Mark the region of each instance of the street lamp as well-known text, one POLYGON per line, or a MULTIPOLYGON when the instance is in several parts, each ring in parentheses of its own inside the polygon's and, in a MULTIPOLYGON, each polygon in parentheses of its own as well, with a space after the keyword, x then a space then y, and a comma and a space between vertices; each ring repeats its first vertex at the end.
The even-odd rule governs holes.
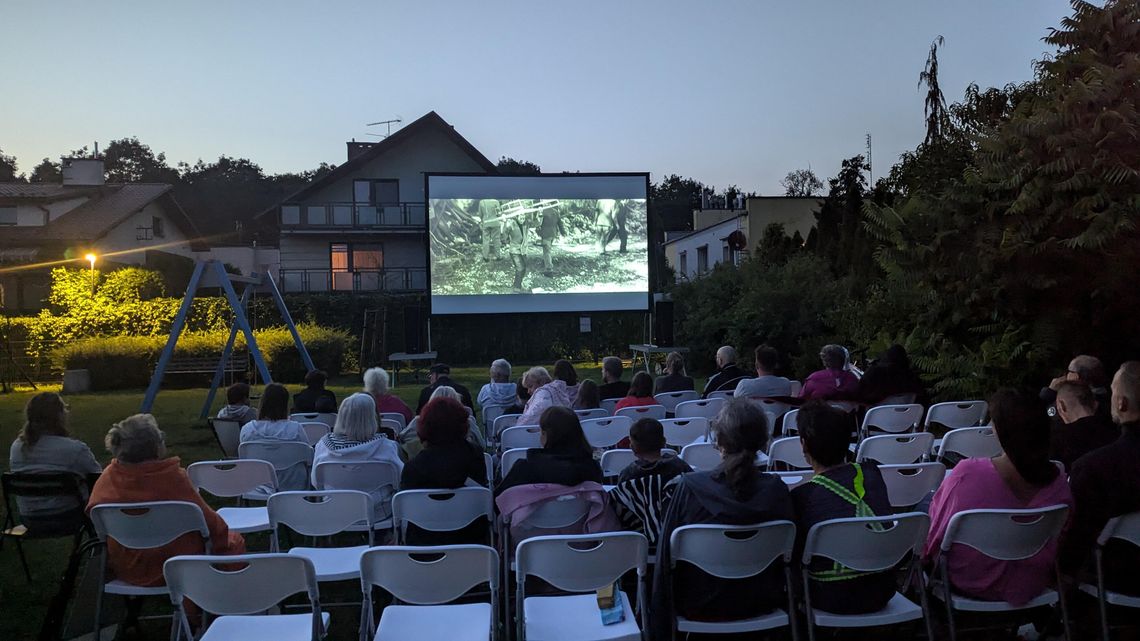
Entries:
POLYGON ((97 257, 94 253, 88 253, 83 257, 90 263, 90 271, 92 295, 94 295, 96 286, 95 265, 97 257))

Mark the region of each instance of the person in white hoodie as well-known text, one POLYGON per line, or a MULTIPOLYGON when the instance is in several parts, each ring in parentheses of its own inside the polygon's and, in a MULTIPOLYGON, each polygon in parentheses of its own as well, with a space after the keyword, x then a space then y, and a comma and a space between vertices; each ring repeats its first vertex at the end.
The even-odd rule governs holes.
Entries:
MULTIPOLYGON (((271 383, 264 388, 258 409, 258 418, 243 425, 240 434, 240 443, 256 441, 296 441, 308 445, 309 441, 300 423, 289 418, 290 394, 282 384, 271 383)), ((300 464, 277 471, 278 491, 309 489, 304 466, 300 464)))
POLYGON ((508 410, 521 406, 517 395, 517 386, 511 379, 511 365, 506 359, 497 359, 490 365, 490 382, 482 386, 477 396, 477 402, 481 408, 496 407, 502 408, 507 413, 513 413, 508 410))
MULTIPOLYGON (((340 462, 347 463, 371 461, 390 461, 397 467, 397 480, 403 468, 397 443, 378 431, 378 422, 374 399, 368 393, 354 393, 342 401, 332 432, 322 438, 315 447, 312 477, 313 486, 318 489, 343 489, 329 486, 318 486, 316 479, 317 466, 325 462, 340 462)), ((394 492, 389 487, 372 493, 377 519, 386 519, 390 514, 391 497, 394 492)))
POLYGON ((517 425, 538 425, 542 413, 548 408, 553 406, 570 407, 571 403, 565 380, 553 380, 548 370, 542 367, 534 367, 527 371, 522 378, 522 384, 531 394, 524 411, 518 420, 517 425))

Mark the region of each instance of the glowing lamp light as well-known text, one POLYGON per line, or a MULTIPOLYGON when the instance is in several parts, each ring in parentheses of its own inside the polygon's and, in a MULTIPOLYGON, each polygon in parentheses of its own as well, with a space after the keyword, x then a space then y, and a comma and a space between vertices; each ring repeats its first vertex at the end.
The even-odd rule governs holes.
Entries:
POLYGON ((96 255, 92 253, 87 253, 83 258, 88 261, 91 265, 91 269, 94 269, 95 263, 97 259, 96 255))

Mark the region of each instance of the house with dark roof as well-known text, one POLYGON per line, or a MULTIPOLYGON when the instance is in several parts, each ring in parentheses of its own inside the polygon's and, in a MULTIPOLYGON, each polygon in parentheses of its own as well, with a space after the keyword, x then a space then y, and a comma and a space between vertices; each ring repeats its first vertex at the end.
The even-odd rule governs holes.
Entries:
POLYGON ((101 270, 118 265, 168 265, 171 256, 191 259, 195 254, 209 249, 192 222, 172 196, 172 185, 151 183, 105 184, 102 160, 90 158, 64 159, 62 167, 62 183, 0 183, 0 306, 6 311, 33 311, 41 308, 48 292, 50 269, 61 265, 88 266, 86 255, 94 254, 101 270))
POLYGON ((326 175, 320 177, 258 216, 262 228, 276 227, 279 251, 279 284, 285 292, 418 292, 427 290, 427 236, 425 172, 496 173, 496 166, 433 111, 415 120, 379 142, 347 142, 348 160, 326 175))

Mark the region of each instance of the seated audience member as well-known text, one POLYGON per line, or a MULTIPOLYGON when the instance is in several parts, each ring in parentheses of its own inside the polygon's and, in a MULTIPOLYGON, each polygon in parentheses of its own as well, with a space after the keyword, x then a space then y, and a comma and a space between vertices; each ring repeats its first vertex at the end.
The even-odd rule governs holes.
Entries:
MULTIPOLYGON (((71 472, 85 482, 88 475, 101 473, 102 468, 85 443, 71 437, 68 431, 68 406, 59 395, 53 392, 41 392, 31 397, 25 406, 25 425, 10 447, 9 471, 20 473, 48 473, 71 472)), ((22 524, 34 531, 50 529, 54 525, 63 526, 81 519, 82 504, 68 497, 18 497, 17 502, 22 524)), ((87 496, 87 483, 81 482, 80 488, 83 499, 87 496)))
POLYGON ((1060 385, 1066 381, 1081 382, 1089 386, 1098 404, 1098 413, 1107 418, 1111 418, 1109 409, 1111 392, 1108 388, 1108 378, 1102 362, 1096 357, 1089 355, 1078 355, 1070 361, 1066 373, 1053 379, 1049 386, 1041 388, 1040 398, 1051 410, 1055 407, 1057 392, 1060 385))
POLYGON ((653 392, 656 394, 668 392, 689 391, 695 390, 695 385, 692 377, 687 376, 683 356, 678 352, 671 352, 666 356, 665 368, 666 374, 655 378, 653 392))
POLYGON ((553 378, 557 381, 562 381, 565 385, 566 392, 572 407, 576 400, 579 389, 579 380, 576 370, 570 362, 563 359, 558 359, 554 364, 553 378))
POLYGON ((587 379, 580 383, 577 397, 571 408, 576 410, 583 409, 596 409, 600 407, 600 398, 599 387, 594 381, 587 379))
MULTIPOLYGON (((1091 555, 1098 536, 1111 518, 1140 511, 1140 426, 1140 361, 1124 362, 1116 373, 1111 384, 1111 415, 1122 431, 1120 438, 1077 459, 1071 470, 1070 481, 1075 502, 1075 514, 1065 538, 1061 560, 1063 571, 1076 576, 1091 555)), ((1105 547, 1104 566, 1106 589, 1140 596, 1140 549, 1127 542, 1112 540, 1105 547)))
POLYGON ((859 379, 847 368, 848 362, 847 350, 840 345, 828 344, 821 349, 820 357, 824 368, 813 373, 804 381, 800 396, 806 399, 835 400, 853 399, 857 396, 859 387, 859 379))
POLYGON ((235 421, 241 426, 257 418, 257 411, 250 406, 250 386, 243 382, 238 382, 229 386, 226 391, 227 403, 217 414, 216 419, 235 421))
MULTIPOLYGON (((951 517, 961 511, 979 509, 1030 509, 1062 504, 1073 505, 1072 495, 1064 477, 1048 457, 1049 423, 1043 407, 1035 395, 1002 389, 989 401, 992 423, 1004 453, 991 459, 973 458, 961 461, 937 490, 930 507, 931 527, 923 555, 925 562, 932 564, 937 562, 941 544, 951 517)), ((1052 541, 1031 558, 1017 561, 1001 561, 990 558, 967 546, 956 544, 947 552, 950 577, 954 590, 970 598, 1003 601, 1019 606, 1040 594, 1052 578, 1054 561, 1058 550, 1057 541, 1052 541)))
POLYGON ((376 411, 378 414, 385 413, 400 413, 404 418, 406 426, 415 417, 410 407, 401 399, 389 391, 389 375, 385 370, 379 367, 374 367, 365 371, 363 377, 364 391, 374 398, 376 411))
POLYGON ((599 396, 602 400, 614 398, 622 398, 627 395, 629 388, 629 383, 621 380, 623 369, 623 364, 620 358, 613 356, 606 356, 602 362, 602 377, 603 383, 599 387, 599 396))
POLYGON ((652 394, 653 379, 648 372, 638 372, 633 376, 627 396, 618 401, 615 407, 615 411, 628 407, 633 407, 653 405, 659 404, 652 394))
POLYGON ((528 370, 523 376, 522 383, 530 397, 517 423, 519 425, 536 425, 546 409, 553 406, 570 408, 570 401, 563 381, 554 381, 547 370, 542 367, 535 367, 528 370))
POLYGON ((625 528, 645 534, 652 550, 656 546, 660 527, 661 504, 664 494, 664 487, 676 476, 693 471, 691 467, 677 455, 662 456, 662 448, 667 447, 662 424, 655 419, 643 418, 635 422, 630 429, 630 447, 637 458, 619 473, 617 485, 609 492, 615 512, 625 528))
POLYGON ((924 384, 917 374, 911 369, 909 357, 904 347, 896 344, 889 347, 866 371, 858 383, 858 395, 861 400, 869 404, 876 404, 891 396, 906 394, 912 394, 916 397, 913 402, 926 405, 928 401, 924 384))
MULTIPOLYGON (((418 436, 418 420, 414 424, 410 424, 398 437, 405 452, 409 458, 416 456, 421 450, 423 445, 418 436)), ((466 438, 473 445, 481 450, 487 445, 477 422, 474 417, 472 411, 464 406, 466 417, 466 438)), ((462 405, 462 400, 458 392, 448 386, 441 386, 434 391, 428 402, 441 398, 454 400, 462 405)))
POLYGON ((542 483, 573 486, 586 482, 602 483, 603 478, 601 468, 593 456, 593 451, 586 439, 577 415, 567 407, 552 406, 544 410, 538 422, 542 447, 528 450, 526 458, 516 462, 496 488, 496 495, 514 486, 542 483))
POLYGON ((467 388, 450 378, 450 366, 443 363, 435 363, 429 370, 429 385, 421 389, 416 410, 417 415, 430 399, 435 389, 441 386, 449 386, 460 394, 463 404, 473 411, 474 407, 470 393, 467 388))
MULTIPOLYGON (((400 473, 404 465, 399 455, 399 448, 395 442, 378 432, 378 420, 373 397, 364 393, 355 393, 342 401, 333 429, 316 444, 311 475, 313 486, 318 489, 342 489, 337 487, 317 485, 317 466, 325 462, 350 463, 373 461, 387 461, 394 464, 400 473)), ((390 513, 390 500, 392 492, 388 489, 372 493, 377 518, 387 518, 390 513)))
POLYGON ((716 353, 715 359, 718 370, 708 380, 704 389, 703 397, 707 397, 710 393, 720 391, 733 391, 742 380, 750 378, 750 374, 736 364, 737 356, 734 347, 725 345, 719 348, 716 353))
POLYGON ((787 378, 775 375, 779 362, 779 354, 775 349, 765 345, 758 346, 754 353, 756 373, 756 378, 747 378, 739 381, 735 388, 734 396, 744 398, 771 398, 791 396, 791 382, 787 378))
MULTIPOLYGON (((201 510, 210 533, 211 555, 232 555, 245 553, 245 543, 241 534, 230 531, 224 520, 206 503, 190 481, 177 456, 167 458, 164 436, 151 414, 135 414, 116 424, 107 434, 105 443, 113 458, 94 486, 87 507, 88 511, 101 504, 161 501, 181 501, 195 503, 201 510)), ((107 560, 109 568, 116 578, 134 585, 154 587, 164 585, 163 563, 172 556, 205 553, 200 535, 187 533, 160 547, 140 550, 124 548, 111 538, 107 544, 107 560)))
POLYGON ((629 429, 629 446, 637 458, 624 469, 618 477, 619 484, 650 476, 660 476, 662 487, 679 474, 683 474, 694 471, 680 456, 662 456, 661 451, 665 446, 665 431, 660 421, 650 418, 643 418, 634 423, 629 429))
POLYGON ((1071 470, 1075 461, 1085 454, 1111 443, 1120 436, 1120 429, 1110 420, 1103 417, 1098 411, 1098 404, 1090 388, 1082 382, 1067 381, 1058 386, 1056 398, 1057 415, 1060 420, 1052 425, 1050 452, 1050 458, 1062 462, 1067 470, 1071 470))
POLYGON ((667 487, 662 509, 665 514, 659 537, 650 612, 652 638, 669 639, 670 621, 675 614, 702 621, 728 620, 752 617, 787 605, 782 568, 775 564, 759 576, 736 580, 725 580, 710 576, 686 564, 681 564, 671 573, 670 537, 675 529, 685 525, 709 523, 732 525, 759 524, 775 520, 793 520, 793 507, 787 487, 777 476, 760 472, 755 465, 756 453, 767 448, 768 432, 764 413, 750 401, 731 398, 711 423, 723 462, 712 471, 686 473, 676 477, 667 487), (674 612, 667 606, 674 603, 674 612))
POLYGON ((293 396, 293 411, 300 413, 335 413, 337 405, 336 396, 329 390, 325 389, 325 384, 327 380, 327 374, 320 370, 312 370, 307 373, 304 380, 306 388, 293 396))
MULTIPOLYGON (((289 396, 287 389, 283 385, 272 383, 264 388, 259 406, 258 419, 245 424, 242 428, 239 437, 241 443, 256 441, 294 441, 308 445, 309 441, 303 428, 299 422, 290 419, 288 410, 289 396)), ((278 490, 302 490, 307 488, 308 484, 303 466, 298 465, 285 469, 277 469, 278 490)))
POLYGON ((478 394, 477 401, 480 407, 484 409, 494 407, 502 409, 504 413, 518 413, 522 411, 518 401, 516 385, 511 382, 511 364, 504 359, 497 359, 490 365, 490 382, 483 385, 478 394))
MULTIPOLYGON (((792 490, 792 500, 796 509, 797 559, 801 555, 808 531, 816 524, 830 519, 888 515, 892 513, 886 487, 878 467, 874 463, 846 463, 851 427, 850 416, 819 401, 809 401, 799 411, 799 435, 804 454, 815 474, 810 482, 792 490)), ((885 607, 897 590, 892 571, 867 573, 840 566, 831 560, 815 559, 809 569, 811 584, 813 606, 837 614, 863 614, 877 611, 885 607)))

